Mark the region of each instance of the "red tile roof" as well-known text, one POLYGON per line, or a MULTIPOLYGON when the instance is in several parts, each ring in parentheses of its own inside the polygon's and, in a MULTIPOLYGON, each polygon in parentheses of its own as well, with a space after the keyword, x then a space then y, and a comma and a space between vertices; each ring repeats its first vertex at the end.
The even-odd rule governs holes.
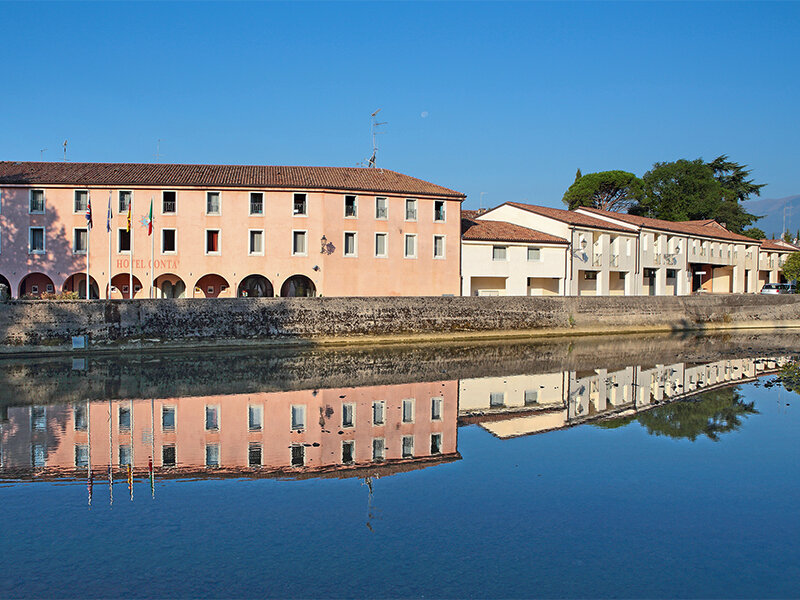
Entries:
POLYGON ((410 195, 438 196, 462 200, 466 195, 456 191, 386 169, 368 168, 253 165, 200 165, 166 164, 42 162, 22 162, 0 161, 0 184, 107 186, 150 186, 165 187, 196 186, 212 188, 232 187, 343 190, 410 195))
POLYGON ((793 244, 786 242, 782 240, 768 239, 761 239, 761 249, 766 250, 789 252, 800 251, 800 248, 799 248, 793 244))
POLYGON ((596 214, 602 215, 641 227, 694 236, 753 243, 757 243, 759 241, 730 231, 712 219, 685 221, 671 221, 608 211, 586 207, 580 209, 596 214))
POLYGON ((505 222, 480 219, 473 219, 478 211, 462 211, 462 240, 469 241, 492 241, 534 243, 568 244, 567 240, 535 230, 505 222))
POLYGON ((621 231, 628 233, 635 233, 632 229, 610 223, 606 221, 571 211, 566 210, 514 202, 507 202, 503 205, 508 205, 572 225, 608 230, 621 231))

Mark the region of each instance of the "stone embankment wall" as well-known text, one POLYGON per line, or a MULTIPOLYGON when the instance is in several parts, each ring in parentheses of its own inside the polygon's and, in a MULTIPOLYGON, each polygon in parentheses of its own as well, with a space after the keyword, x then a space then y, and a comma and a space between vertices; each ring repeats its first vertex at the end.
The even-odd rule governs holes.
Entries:
POLYGON ((31 348, 72 349, 72 336, 87 336, 88 348, 114 348, 134 346, 195 347, 206 344, 237 344, 273 342, 394 340, 577 334, 710 329, 800 326, 800 296, 722 295, 679 297, 442 297, 173 299, 121 301, 13 301, 0 305, 0 351, 18 351, 31 348))

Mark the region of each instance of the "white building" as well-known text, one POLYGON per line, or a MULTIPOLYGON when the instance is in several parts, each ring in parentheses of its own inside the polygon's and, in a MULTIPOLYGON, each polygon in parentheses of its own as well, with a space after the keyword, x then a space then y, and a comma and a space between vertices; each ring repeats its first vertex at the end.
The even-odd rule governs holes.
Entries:
POLYGON ((763 239, 761 243, 758 262, 758 288, 760 289, 764 284, 771 283, 782 283, 787 281, 782 271, 783 265, 792 253, 800 251, 798 247, 782 240, 763 239))

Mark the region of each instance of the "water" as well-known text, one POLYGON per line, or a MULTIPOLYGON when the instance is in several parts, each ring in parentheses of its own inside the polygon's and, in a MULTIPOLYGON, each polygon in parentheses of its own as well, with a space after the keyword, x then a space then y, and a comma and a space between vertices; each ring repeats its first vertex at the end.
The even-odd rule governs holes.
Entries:
POLYGON ((800 334, 621 338, 345 350, 269 351, 242 353, 11 360, 0 362, 0 460, 4 573, 0 596, 14 597, 792 597, 800 584, 798 426, 797 395, 773 383, 775 372, 794 358, 800 334), (351 459, 343 441, 355 442, 351 459))

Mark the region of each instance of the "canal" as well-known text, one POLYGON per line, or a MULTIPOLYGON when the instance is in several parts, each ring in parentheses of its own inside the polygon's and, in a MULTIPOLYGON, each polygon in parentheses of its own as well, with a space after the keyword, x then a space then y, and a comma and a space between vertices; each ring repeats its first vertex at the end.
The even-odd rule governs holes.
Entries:
POLYGON ((1 597, 795 597, 800 581, 800 463, 796 382, 800 332, 714 335, 693 334, 555 339, 521 342, 330 348, 84 355, 0 360, 0 502, 3 508, 1 597))

